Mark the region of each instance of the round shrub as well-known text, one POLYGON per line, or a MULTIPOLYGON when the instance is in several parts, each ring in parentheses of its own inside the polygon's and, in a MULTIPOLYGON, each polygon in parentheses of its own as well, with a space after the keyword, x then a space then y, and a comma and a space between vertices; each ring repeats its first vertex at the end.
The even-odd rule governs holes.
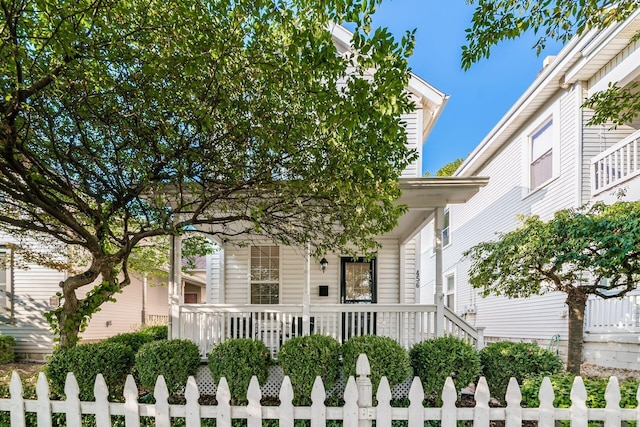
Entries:
POLYGON ((139 348, 143 345, 154 340, 151 334, 146 333, 139 331, 140 332, 121 333, 108 338, 102 342, 121 343, 127 345, 133 350, 134 354, 138 352, 139 348))
POLYGON ((139 332, 150 335, 154 340, 164 340, 168 339, 168 325, 154 325, 150 326, 144 327, 139 332))
POLYGON ((415 375, 421 379, 426 396, 433 402, 441 403, 441 394, 447 377, 452 377, 457 391, 478 380, 481 370, 479 355, 475 348, 464 341, 451 336, 447 336, 424 341, 413 346, 410 352, 411 363, 415 375))
POLYGON ((232 398, 236 402, 245 401, 248 387, 252 376, 255 375, 260 383, 264 384, 268 377, 268 368, 270 364, 270 352, 263 342, 247 338, 229 339, 215 346, 208 355, 208 366, 215 382, 219 384, 220 378, 225 377, 229 386, 232 398))
POLYGON ((330 390, 339 378, 340 372, 339 350, 340 346, 339 342, 332 337, 321 335, 310 335, 294 337, 284 343, 278 354, 278 361, 283 370, 284 374, 289 376, 293 387, 296 400, 300 404, 309 404, 311 393, 316 376, 321 376, 326 390, 330 390))
POLYGON ((483 373, 493 396, 503 402, 510 378, 514 377, 521 385, 526 376, 550 375, 562 371, 563 367, 560 358, 553 353, 534 344, 508 342, 491 343, 480 351, 480 358, 483 369, 483 373))
POLYGON ((411 367, 409 355, 405 349, 392 338, 380 336, 368 336, 351 337, 342 346, 341 351, 343 362, 344 377, 356 376, 356 365, 359 355, 363 353, 367 355, 371 369, 371 373, 370 377, 373 385, 373 391, 377 390, 381 377, 386 376, 389 383, 392 387, 407 380, 411 373, 411 367))
POLYGON ((12 363, 15 359, 14 346, 16 345, 16 341, 14 337, 7 335, 0 335, 0 364, 12 363))
POLYGON ((197 345, 188 339, 173 339, 171 340, 161 340, 149 342, 141 346, 135 357, 135 366, 140 384, 146 389, 153 392, 158 375, 163 375, 168 389, 171 394, 179 393, 185 386, 189 376, 195 376, 200 363, 200 354, 197 345))
POLYGON ((132 348, 122 343, 110 342, 100 342, 81 345, 67 349, 57 349, 52 355, 45 369, 52 393, 57 396, 64 396, 64 389, 67 372, 74 372, 80 391, 80 399, 86 401, 94 400, 93 392, 96 377, 98 373, 102 374, 109 390, 109 400, 122 400, 125 381, 128 374, 130 374, 134 364, 134 354, 132 348))

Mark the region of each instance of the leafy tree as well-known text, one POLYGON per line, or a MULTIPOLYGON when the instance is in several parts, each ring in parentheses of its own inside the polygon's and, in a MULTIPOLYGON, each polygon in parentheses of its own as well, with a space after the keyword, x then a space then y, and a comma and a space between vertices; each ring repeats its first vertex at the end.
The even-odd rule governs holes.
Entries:
MULTIPOLYGON (((461 165, 464 160, 463 158, 458 158, 446 164, 436 171, 435 176, 452 176, 460 165, 461 165)), ((426 177, 429 177, 431 174, 428 170, 425 174, 426 177)))
POLYGON ((179 0, 170 2, 155 0, 0 0, 0 230, 23 239, 50 239, 87 256, 85 265, 60 283, 63 305, 51 315, 63 348, 76 344, 78 332, 100 305, 130 283, 130 261, 135 248, 160 236, 179 235, 196 228, 221 238, 260 234, 283 244, 310 244, 316 255, 353 244, 367 253, 376 249, 374 236, 390 230, 405 207, 397 205, 399 173, 417 156, 405 146, 406 136, 400 117, 413 108, 405 88, 408 81, 407 57, 413 47, 413 32, 396 42, 386 29, 370 30, 371 15, 380 0, 179 0), (335 23, 354 22, 353 53, 338 51, 332 36, 335 23), (78 287, 98 283, 85 297, 75 294, 78 287))
POLYGON ((588 295, 595 295, 602 298, 619 298, 636 288, 640 277, 640 202, 620 202, 609 205, 598 203, 577 209, 559 210, 551 220, 544 222, 537 216, 526 217, 519 228, 499 236, 498 240, 480 243, 464 253, 472 262, 469 282, 476 288, 482 289, 484 296, 492 294, 516 298, 522 298, 557 291, 565 293, 568 310, 568 353, 567 370, 579 374, 582 355, 584 312, 588 295))
MULTIPOLYGON (((613 2, 594 0, 575 1, 571 0, 525 1, 521 0, 466 0, 470 4, 476 4, 471 26, 466 31, 467 44, 462 48, 462 67, 466 70, 483 58, 489 58, 492 47, 505 40, 517 38, 525 32, 531 31, 539 37, 533 46, 539 55, 550 39, 565 43, 575 35, 580 35, 591 29, 600 29, 628 18, 640 5, 639 0, 624 0, 613 2)), ((606 90, 595 94, 586 100, 582 106, 595 109, 595 114, 588 123, 594 125, 608 123, 616 125, 627 123, 640 114, 640 94, 637 90, 637 83, 623 87, 613 84, 606 90)))

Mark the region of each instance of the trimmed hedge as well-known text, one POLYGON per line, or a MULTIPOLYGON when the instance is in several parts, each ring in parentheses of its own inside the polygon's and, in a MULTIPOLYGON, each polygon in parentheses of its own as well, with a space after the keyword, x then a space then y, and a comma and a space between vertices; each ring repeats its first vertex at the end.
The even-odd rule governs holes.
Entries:
POLYGON ((150 335, 154 340, 164 340, 168 339, 168 325, 151 325, 153 326, 148 326, 141 328, 139 332, 150 335))
POLYGON ((56 350, 52 355, 45 369, 52 393, 56 396, 64 396, 64 389, 67 372, 73 372, 80 388, 80 399, 84 401, 94 401, 93 391, 96 377, 98 373, 102 374, 109 390, 109 396, 110 400, 118 401, 123 399, 123 393, 126 376, 131 373, 134 363, 134 353, 131 347, 122 343, 102 341, 98 343, 79 345, 73 348, 56 350))
POLYGON ((153 392, 158 375, 163 375, 169 392, 173 394, 181 391, 185 386, 189 376, 195 376, 200 363, 200 354, 197 345, 191 341, 186 339, 152 341, 141 346, 135 357, 135 366, 139 382, 148 391, 153 392))
POLYGON ((252 376, 256 375, 261 385, 268 379, 268 368, 271 362, 269 350, 263 342, 247 338, 229 339, 215 346, 207 356, 209 369, 215 382, 219 383, 221 377, 225 377, 228 383, 233 402, 246 402, 246 393, 252 376))
POLYGON ((510 378, 514 377, 520 385, 526 377, 551 375, 562 371, 563 365, 559 357, 552 352, 530 343, 518 343, 505 341, 490 344, 479 352, 484 374, 492 395, 503 403, 510 378))
POLYGON ((283 344, 278 354, 278 363, 282 367, 284 374, 289 376, 293 387, 296 400, 300 404, 309 404, 313 386, 316 376, 320 376, 326 390, 330 390, 339 378, 340 374, 340 343, 332 337, 321 335, 310 335, 308 336, 300 336, 292 338, 283 344))
POLYGON ((342 346, 341 351, 343 362, 343 370, 345 379, 351 376, 356 376, 356 365, 359 355, 363 353, 367 355, 371 369, 371 373, 370 378, 372 382, 374 392, 377 390, 382 376, 386 376, 390 386, 400 384, 407 380, 411 373, 411 362, 407 351, 393 339, 388 337, 369 335, 349 338, 342 346))
POLYGON ((13 363, 15 360, 14 346, 16 345, 16 341, 13 336, 5 335, 0 335, 0 364, 13 363))
POLYGON ((447 377, 452 377, 457 391, 465 387, 470 383, 476 382, 481 373, 481 368, 479 355, 475 348, 463 340, 451 336, 447 336, 424 341, 413 346, 410 352, 411 362, 415 375, 421 378, 425 394, 430 401, 441 405, 441 393, 447 377))
POLYGON ((140 331, 137 332, 123 333, 115 335, 102 341, 104 342, 117 343, 121 343, 129 346, 133 351, 135 355, 138 351, 141 346, 154 340, 153 336, 151 334, 140 331))

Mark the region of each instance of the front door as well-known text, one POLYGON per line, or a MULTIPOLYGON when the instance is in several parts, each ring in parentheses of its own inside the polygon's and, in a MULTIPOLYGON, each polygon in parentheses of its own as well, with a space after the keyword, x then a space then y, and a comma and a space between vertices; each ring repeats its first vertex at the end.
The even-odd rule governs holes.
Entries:
MULTIPOLYGON (((376 284, 376 259, 367 260, 362 258, 341 257, 341 303, 346 304, 371 304, 376 302, 377 293, 376 284)), ((376 323, 376 316, 374 311, 353 311, 346 309, 342 315, 342 338, 343 342, 352 336, 371 335, 375 335, 376 323)))

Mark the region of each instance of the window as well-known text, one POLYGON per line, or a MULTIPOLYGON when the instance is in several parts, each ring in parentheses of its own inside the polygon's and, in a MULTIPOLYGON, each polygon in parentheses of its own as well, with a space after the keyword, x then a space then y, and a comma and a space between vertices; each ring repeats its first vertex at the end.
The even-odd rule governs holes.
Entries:
POLYGON ((550 120, 533 133, 530 139, 530 190, 535 189, 553 177, 553 120, 550 120))
POLYGON ((0 246, 0 323, 10 323, 12 320, 12 307, 13 303, 12 298, 12 275, 11 277, 12 270, 11 253, 7 247, 0 246))
POLYGON ((279 250, 278 246, 252 246, 251 251, 250 282, 251 292, 251 304, 279 304, 279 250))
POLYGON ((447 207, 444 211, 444 221, 442 233, 442 246, 444 247, 448 246, 451 242, 450 227, 450 211, 447 207))
POLYGON ((445 277, 445 305, 452 310, 455 310, 455 276, 456 275, 452 274, 445 277))

